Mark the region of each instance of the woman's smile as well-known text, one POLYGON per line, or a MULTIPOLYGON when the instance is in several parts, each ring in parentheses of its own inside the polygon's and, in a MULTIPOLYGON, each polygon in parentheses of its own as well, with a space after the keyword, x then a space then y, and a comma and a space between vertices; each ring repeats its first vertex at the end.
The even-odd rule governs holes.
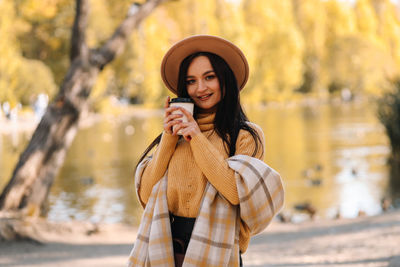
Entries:
POLYGON ((202 101, 205 101, 209 99, 212 95, 212 94, 213 93, 209 94, 197 97, 202 101))

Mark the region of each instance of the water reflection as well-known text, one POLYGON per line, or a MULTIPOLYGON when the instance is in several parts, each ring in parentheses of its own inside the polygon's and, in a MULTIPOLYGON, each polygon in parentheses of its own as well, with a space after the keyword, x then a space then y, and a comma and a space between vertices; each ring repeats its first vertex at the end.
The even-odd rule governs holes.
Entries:
POLYGON ((375 116, 373 107, 365 102, 339 105, 319 105, 308 107, 270 108, 260 111, 254 108, 248 110, 250 115, 264 130, 266 137, 266 157, 265 161, 280 172, 285 181, 287 195, 285 209, 292 210, 294 206, 304 203, 310 203, 317 210, 317 214, 323 217, 331 217, 339 215, 345 217, 353 217, 362 212, 372 215, 380 211, 380 200, 386 194, 387 172, 385 160, 389 152, 383 127, 379 123, 375 116))
MULTIPOLYGON (((285 210, 290 211, 297 205, 304 203, 311 203, 320 217, 331 217, 339 214, 344 217, 354 217, 361 211, 371 215, 381 212, 380 201, 387 193, 387 188, 390 187, 386 160, 389 154, 388 143, 383 128, 375 117, 374 110, 369 103, 350 103, 352 104, 279 107, 246 107, 249 117, 263 128, 266 140, 266 162, 283 175, 286 189, 285 210)), ((124 222, 136 225, 140 220, 142 210, 137 201, 133 186, 133 173, 136 162, 145 148, 162 130, 162 111, 148 116, 106 116, 98 123, 80 130, 67 154, 67 158, 50 192, 48 218, 52 220, 91 220, 95 222, 124 222)), ((0 189, 4 186, 11 173, 13 167, 30 134, 19 134, 17 144, 13 143, 10 135, 0 136, 0 189)))

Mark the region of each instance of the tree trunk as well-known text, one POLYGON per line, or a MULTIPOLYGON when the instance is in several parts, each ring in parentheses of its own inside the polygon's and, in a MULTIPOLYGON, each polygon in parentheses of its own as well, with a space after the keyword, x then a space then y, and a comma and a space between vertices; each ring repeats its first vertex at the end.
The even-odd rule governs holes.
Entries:
POLYGON ((71 40, 71 65, 58 94, 49 106, 45 114, 36 129, 26 149, 21 155, 10 180, 4 189, 0 197, 0 212, 16 212, 21 213, 25 216, 38 216, 43 208, 52 184, 57 173, 64 161, 66 153, 77 132, 80 114, 87 109, 89 95, 99 73, 111 61, 122 52, 129 35, 140 23, 146 17, 160 4, 168 0, 148 0, 135 11, 130 13, 117 29, 113 35, 101 48, 89 50, 85 41, 85 33, 88 17, 88 0, 76 0, 76 13, 71 40))

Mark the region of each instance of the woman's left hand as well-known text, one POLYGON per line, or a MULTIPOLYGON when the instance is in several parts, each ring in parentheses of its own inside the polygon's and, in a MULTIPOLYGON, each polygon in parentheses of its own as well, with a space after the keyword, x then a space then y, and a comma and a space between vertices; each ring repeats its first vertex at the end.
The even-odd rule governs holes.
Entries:
POLYGON ((193 137, 200 133, 201 133, 200 129, 197 123, 193 117, 191 113, 190 113, 185 109, 181 107, 179 107, 179 108, 186 117, 188 121, 189 122, 182 122, 174 126, 174 134, 176 134, 180 129, 183 137, 184 137, 186 141, 190 141, 193 137))

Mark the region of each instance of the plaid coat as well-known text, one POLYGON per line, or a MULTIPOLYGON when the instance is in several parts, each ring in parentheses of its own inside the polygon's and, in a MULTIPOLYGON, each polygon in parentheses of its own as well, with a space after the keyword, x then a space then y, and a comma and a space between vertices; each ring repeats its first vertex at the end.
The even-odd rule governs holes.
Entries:
MULTIPOLYGON (((250 229, 252 235, 259 233, 268 225, 274 216, 283 206, 284 194, 281 178, 279 174, 262 161, 252 157, 243 155, 237 155, 227 159, 230 168, 235 171, 236 181, 240 202, 237 206, 232 205, 222 196, 216 190, 209 182, 206 187, 199 213, 196 220, 183 265, 184 267, 197 266, 217 267, 226 266, 239 266, 239 240, 240 220, 244 221, 250 229)), ((167 172, 162 179, 154 186, 150 197, 144 211, 136 241, 129 257, 128 266, 174 266, 173 250, 167 200, 167 172)), ((137 168, 135 176, 135 184, 137 193, 140 186, 141 176, 148 160, 144 159, 137 168)))

